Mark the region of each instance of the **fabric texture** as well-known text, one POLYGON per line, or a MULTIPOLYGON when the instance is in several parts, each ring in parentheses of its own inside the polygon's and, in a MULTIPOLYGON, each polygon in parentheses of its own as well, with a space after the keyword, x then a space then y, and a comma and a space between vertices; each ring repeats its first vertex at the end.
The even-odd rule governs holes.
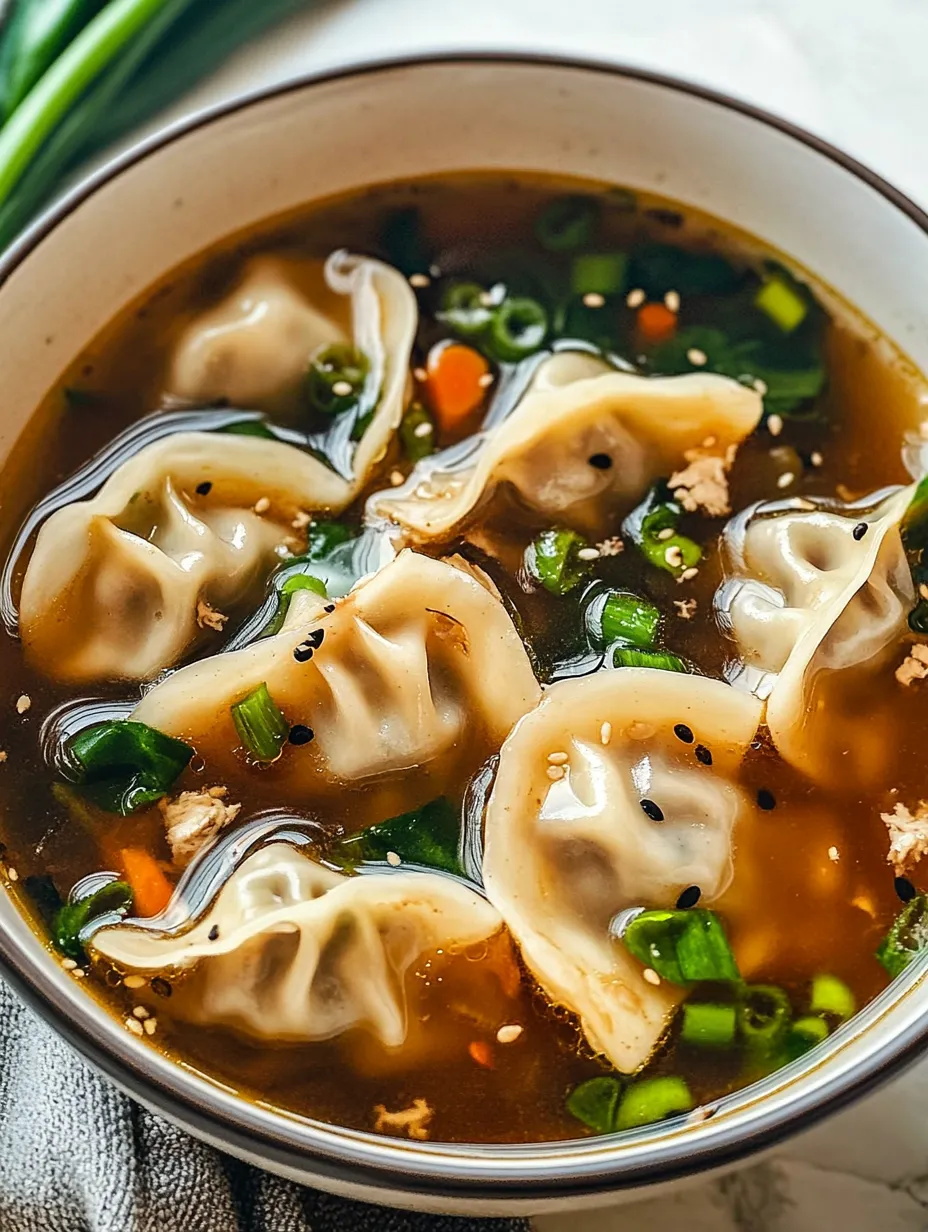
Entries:
POLYGON ((477 1232, 528 1232, 523 1220, 473 1220, 412 1214, 347 1201, 287 1182, 216 1151, 141 1108, 94 1071, 0 981, 0 1232, 477 1232))

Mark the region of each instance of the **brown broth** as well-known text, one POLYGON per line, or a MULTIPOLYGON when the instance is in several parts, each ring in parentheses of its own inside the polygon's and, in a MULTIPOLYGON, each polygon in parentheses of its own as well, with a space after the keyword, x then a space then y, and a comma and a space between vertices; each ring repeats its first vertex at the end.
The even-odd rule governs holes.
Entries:
MULTIPOLYGON (((450 1141, 533 1141, 576 1136, 587 1131, 565 1111, 564 1096, 577 1082, 606 1070, 588 1048, 572 1015, 549 1005, 525 972, 513 982, 514 958, 503 940, 488 957, 429 955, 408 976, 410 1039, 393 1055, 358 1031, 326 1044, 268 1047, 215 1028, 191 1027, 172 1012, 186 994, 182 982, 170 997, 108 985, 103 967, 92 969, 84 986, 124 1017, 140 1004, 158 1018, 150 1044, 254 1100, 348 1126, 371 1129, 377 1104, 396 1110, 424 1097, 435 1111, 430 1137, 450 1141), (499 1045, 495 1033, 504 1022, 524 1026, 518 1041, 499 1045)), ((872 953, 899 908, 886 858, 887 838, 879 814, 898 800, 914 803, 928 794, 920 726, 925 701, 918 687, 902 689, 892 675, 904 652, 901 645, 871 682, 865 710, 851 677, 826 699, 828 708, 859 707, 859 741, 883 760, 875 787, 865 791, 826 791, 783 763, 765 739, 757 742, 742 766, 741 783, 750 794, 772 789, 777 805, 737 832, 736 881, 719 905, 744 977, 753 982, 782 984, 800 1007, 813 975, 828 970, 848 982, 862 1005, 887 982, 872 953)), ((167 356, 185 323, 230 288, 247 257, 266 250, 294 258, 323 255, 338 246, 372 250, 384 209, 412 202, 424 213, 431 242, 442 252, 487 254, 525 241, 541 203, 575 185, 540 179, 468 177, 379 189, 271 223, 172 272, 97 338, 55 385, 6 467, 0 533, 6 545, 34 503, 126 427, 158 406, 167 356)), ((821 417, 787 421, 779 437, 760 429, 741 447, 731 477, 732 508, 784 495, 776 480, 788 469, 796 473, 788 494, 855 497, 907 478, 900 459, 901 433, 917 421, 922 378, 849 310, 828 328, 829 392, 820 401, 821 417)), ((50 773, 38 740, 44 717, 75 695, 25 664, 17 641, 0 638, 0 669, 9 713, 2 739, 8 761, 0 767, 0 811, 8 868, 15 868, 23 908, 35 916, 28 878, 50 876, 63 893, 125 843, 147 846, 169 868, 169 854, 157 808, 126 819, 108 818, 103 850, 69 818, 49 789, 50 773), (25 693, 31 709, 17 716, 13 704, 25 693)), ((540 592, 528 593, 516 580, 524 549, 543 524, 502 495, 456 540, 428 548, 438 554, 458 549, 485 566, 518 616, 544 680, 581 640, 576 603, 540 592)), ((597 578, 649 596, 665 613, 666 643, 708 675, 719 675, 732 650, 712 617, 712 595, 722 575, 717 551, 709 548, 696 579, 684 589, 631 550, 598 563, 597 578), (683 597, 697 600, 695 614, 685 620, 672 605, 683 597)), ((688 213, 681 227, 639 213, 612 214, 604 246, 646 232, 667 243, 710 243, 723 251, 758 251, 757 242, 714 220, 688 213)), ((751 1077, 731 1055, 704 1056, 666 1044, 651 1065, 653 1072, 683 1073, 698 1100, 715 1098, 751 1077)), ((276 797, 273 775, 235 784, 244 819, 263 809, 293 803, 276 797)), ((341 832, 365 820, 362 791, 315 820, 341 832)), ((381 488, 398 461, 394 447, 370 485, 381 488)), ((180 788, 210 781, 209 763, 186 773, 180 788)), ((420 364, 435 327, 425 324, 413 361, 420 364)), ((468 773, 494 751, 477 740, 468 773)), ((133 691, 115 686, 93 691, 116 702, 133 691)), ((710 545, 723 525, 716 520, 696 536, 710 545)), ((405 797, 399 784, 396 813, 423 802, 405 797)), ((642 209, 676 208, 656 199, 642 202, 642 209)))

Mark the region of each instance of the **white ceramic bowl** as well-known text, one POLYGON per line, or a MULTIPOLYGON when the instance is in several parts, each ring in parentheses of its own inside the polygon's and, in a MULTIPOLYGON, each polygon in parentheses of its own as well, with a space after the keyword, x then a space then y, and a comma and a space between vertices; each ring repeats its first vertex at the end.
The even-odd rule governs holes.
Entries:
MULTIPOLYGON (((0 459, 5 458, 40 400, 69 362, 123 306, 171 268, 228 234, 303 203, 377 182, 473 168, 560 172, 649 189, 730 220, 799 261, 858 307, 923 369, 928 369, 928 217, 870 172, 812 137, 755 110, 690 85, 612 67, 512 57, 466 57, 382 64, 305 81, 196 118, 135 149, 88 181, 36 225, 0 263, 0 367, 4 380, 0 459)), ((289 1177, 360 1198, 423 1208, 485 1213, 602 1204, 690 1174, 729 1165, 846 1102, 921 1052, 928 1029, 928 995, 921 961, 806 1059, 721 1102, 717 1114, 700 1124, 673 1123, 613 1137, 535 1146, 452 1146, 389 1139, 290 1116, 247 1102, 167 1061, 102 1011, 38 941, 6 894, 0 894, 0 954, 8 978, 87 1058, 142 1102, 218 1146, 289 1177)))

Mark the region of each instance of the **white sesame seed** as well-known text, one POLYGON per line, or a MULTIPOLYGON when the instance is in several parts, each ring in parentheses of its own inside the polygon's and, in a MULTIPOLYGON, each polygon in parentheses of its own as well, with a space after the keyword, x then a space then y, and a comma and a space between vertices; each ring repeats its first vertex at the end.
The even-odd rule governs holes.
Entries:
POLYGON ((828 850, 828 857, 833 862, 838 862, 840 857, 837 846, 831 845, 828 850))
POLYGON ((518 1039, 523 1032, 523 1027, 518 1024, 507 1024, 500 1027, 496 1036, 498 1043, 505 1044, 511 1043, 518 1039))
POLYGON ((332 393, 338 397, 347 397, 351 395, 353 391, 351 383, 345 380, 338 380, 332 384, 332 393))
POLYGON ((707 449, 711 449, 715 447, 717 443, 717 437, 709 435, 702 441, 702 448, 707 449))
POLYGON ((392 867, 397 867, 402 863, 400 855, 393 851, 388 851, 386 854, 387 863, 392 867))
POLYGON ((777 414, 771 414, 767 420, 767 427, 769 434, 775 437, 779 436, 783 428, 783 421, 781 416, 777 414))
POLYGON ((665 541, 673 536, 675 532, 672 527, 667 527, 659 531, 657 535, 658 540, 665 541))
POLYGON ((479 377, 477 383, 480 388, 487 388, 492 385, 495 379, 493 372, 486 372, 479 377))
POLYGON ((550 765, 547 769, 547 776, 553 781, 557 781, 565 777, 565 771, 562 766, 550 765))
POLYGON ((492 291, 483 291, 479 297, 479 303, 484 307, 494 307, 496 304, 496 297, 492 291))
POLYGON ((683 564, 683 559, 682 552, 679 545, 673 544, 665 548, 664 555, 665 562, 674 568, 679 567, 683 564))
POLYGON ((694 347, 689 349, 686 356, 689 362, 694 366, 700 367, 706 365, 708 358, 706 354, 703 350, 694 347))
POLYGON ((816 451, 810 455, 810 461, 813 467, 820 467, 823 463, 823 456, 820 452, 816 451))
POLYGON ((696 577, 699 571, 697 567, 691 567, 684 570, 679 579, 681 581, 687 581, 696 577))
POLYGON ((413 435, 418 438, 424 438, 432 435, 434 430, 431 422, 427 421, 424 421, 415 426, 413 431, 413 435))
POLYGON ((307 511, 301 510, 296 513, 291 523, 292 528, 299 530, 305 528, 311 520, 311 516, 307 511))
POLYGON ((18 714, 25 714, 30 708, 32 703, 28 694, 22 694, 17 700, 15 706, 18 714))
POLYGON ((7 871, 8 878, 10 882, 17 882, 19 878, 18 872, 14 867, 10 866, 7 871))
POLYGON ((763 397, 768 391, 768 385, 760 378, 755 378, 753 385, 756 392, 763 397))
POLYGON ((151 1016, 146 1006, 136 1005, 132 1012, 134 1017, 140 1020, 144 1020, 151 1016))
POLYGON ((633 309, 639 307, 645 302, 646 294, 644 290, 640 288, 630 290, 626 298, 626 303, 628 307, 633 309))
POLYGON ((777 478, 777 488, 784 489, 794 482, 795 476, 792 472, 785 472, 777 478))
POLYGON ((86 976, 87 972, 80 968, 76 968, 72 973, 73 977, 77 979, 82 979, 86 976))
POLYGON ((601 294, 597 292, 588 292, 582 298, 583 304, 587 307, 595 309, 603 307, 605 303, 605 297, 601 294))
POLYGON ((681 302, 679 293, 674 290, 668 290, 664 296, 664 303, 665 307, 675 314, 679 312, 681 302))
POLYGON ((564 765, 569 759, 568 753, 561 751, 556 751, 548 754, 548 762, 553 765, 564 765))
POLYGON ((157 1028, 157 1018, 152 1017, 144 1021, 143 1028, 147 1035, 152 1036, 155 1032, 157 1028))
POLYGON ((579 549, 577 554, 579 559, 586 561, 598 559, 600 554, 598 549, 594 547, 586 547, 579 549))
POLYGON ((125 1026, 130 1032, 140 1037, 142 1037, 144 1033, 142 1023, 136 1019, 130 1017, 125 1020, 125 1026))
POLYGON ((425 383, 428 379, 428 373, 424 368, 418 367, 414 369, 413 374, 416 381, 420 383, 425 383))
POLYGON ((402 472, 398 470, 393 470, 389 477, 390 482, 392 486, 397 487, 402 485, 405 478, 402 472))
POLYGON ((146 978, 142 976, 133 974, 125 976, 123 982, 126 988, 132 990, 136 990, 145 986, 147 982, 146 978))
POLYGON ((430 279, 428 275, 421 273, 415 273, 409 276, 409 284, 415 288, 424 288, 430 286, 430 279))
POLYGON ((654 986, 659 986, 661 982, 661 976, 653 969, 649 967, 644 969, 642 974, 645 981, 654 986))
POLYGON ((267 512, 270 507, 270 500, 266 497, 262 497, 254 504, 254 512, 259 515, 267 512))
POLYGON ((601 726, 600 731, 600 739, 603 746, 608 745, 611 739, 612 731, 612 724, 608 721, 604 721, 601 726))
POLYGON ((76 961, 70 958, 63 958, 61 964, 65 970, 71 971, 77 968, 78 965, 76 961))

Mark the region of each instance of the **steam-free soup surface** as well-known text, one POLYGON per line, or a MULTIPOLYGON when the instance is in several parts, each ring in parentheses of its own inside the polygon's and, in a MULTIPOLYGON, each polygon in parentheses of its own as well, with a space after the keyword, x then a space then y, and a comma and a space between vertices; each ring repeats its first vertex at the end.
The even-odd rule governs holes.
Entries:
MULTIPOLYGON (((144 693, 157 712, 152 680, 63 681, 16 638, 16 609, 42 518, 17 537, 38 502, 148 415, 183 412, 216 434, 243 421, 322 458, 338 447, 342 470, 367 429, 356 404, 365 374, 343 395, 360 425, 336 447, 331 416, 305 401, 304 387, 272 405, 227 406, 216 390, 198 404, 167 397, 175 355, 202 316, 227 300, 257 259, 272 255, 296 297, 318 293, 320 261, 337 249, 380 257, 413 287, 418 315, 411 353, 392 360, 410 372, 403 423, 339 512, 312 507, 284 525, 285 547, 263 562, 216 622, 196 621, 194 637, 156 679, 234 647, 252 645, 278 610, 279 570, 309 549, 330 593, 295 590, 288 601, 316 602, 317 621, 340 619, 321 608, 390 558, 398 538, 424 557, 478 570, 525 650, 524 707, 511 694, 512 721, 474 706, 460 732, 435 760, 318 788, 293 757, 322 757, 319 734, 291 721, 279 760, 246 754, 224 735, 230 707, 220 685, 207 682, 196 702, 215 703, 216 721, 169 731, 195 750, 164 796, 224 786, 223 803, 239 805, 216 846, 195 853, 204 877, 184 882, 186 920, 203 917, 254 834, 304 840, 301 852, 345 874, 374 878, 424 866, 480 894, 483 817, 505 734, 555 683, 605 672, 618 683, 629 665, 734 680, 745 651, 721 620, 715 594, 733 568, 726 526, 756 502, 793 500, 795 513, 877 507, 883 488, 912 482, 902 462, 903 435, 917 423, 921 379, 865 321, 745 235, 675 205, 611 189, 537 180, 481 177, 379 188, 260 227, 176 270, 118 318, 62 375, 7 464, 0 520, 10 559, 0 666, 7 693, 0 798, 6 869, 12 889, 68 967, 140 1040, 258 1101, 337 1124, 446 1141, 535 1141, 577 1136, 615 1126, 579 1115, 575 1092, 592 1078, 614 1079, 619 1101, 649 1077, 682 1078, 692 1107, 713 1101, 798 1055, 836 1027, 844 1011, 815 1001, 830 986, 863 1007, 890 979, 874 954, 904 904, 918 894, 919 865, 889 863, 886 815, 928 797, 921 736, 925 684, 896 677, 916 638, 904 615, 873 656, 820 675, 805 702, 819 725, 842 719, 824 778, 786 758, 761 720, 729 777, 741 809, 731 837, 733 875, 711 903, 697 886, 681 886, 679 910, 712 910, 744 981, 701 979, 673 995, 742 1015, 746 987, 771 986, 789 998, 785 1021, 801 1024, 788 1049, 752 1049, 738 1033, 706 1043, 689 1034, 678 1010, 639 1075, 623 1074, 584 1034, 581 1007, 560 1004, 506 927, 473 944, 418 952, 400 979, 406 1042, 389 1048, 364 1026, 312 1043, 262 1037, 200 1013, 197 971, 136 971, 95 954, 92 936, 60 915, 73 885, 109 870, 132 889, 129 917, 155 915, 182 874, 157 802, 122 814, 76 775, 67 742, 92 725, 125 718, 144 693), (413 536, 371 513, 370 494, 400 492, 411 470, 483 429, 498 431, 553 348, 655 378, 718 370, 757 395, 759 421, 725 457, 726 513, 683 508, 661 473, 590 520, 540 511, 512 481, 484 493, 447 534, 413 536), (608 593, 631 594, 660 614, 659 632, 641 643, 597 625, 608 593), (364 554, 326 574, 333 538, 319 546, 319 523, 363 535, 364 554), (506 341, 449 310, 449 303, 493 318, 512 299, 523 303, 506 341), (673 528, 642 543, 641 517, 661 506, 673 528), (381 841, 366 828, 416 811, 416 817, 381 841), (555 567, 538 564, 544 535, 583 536, 554 544, 555 567), (396 1122, 380 1114, 420 1108, 425 1116, 396 1122), (718 257, 717 267, 692 267, 686 256, 718 257), (758 308, 760 290, 773 285, 774 304, 758 308), (411 833, 411 856, 388 845, 411 833)), ((158 415, 114 457, 110 471, 165 434, 158 415)), ((69 499, 91 498, 103 477, 88 473, 69 499)), ((668 981, 643 962, 635 968, 644 990, 668 981)), ((367 668, 348 656, 363 704, 367 668)), ((211 496, 189 491, 188 506, 206 514, 211 496)), ((617 907, 676 908, 675 901, 618 902, 617 907)), ((920 555, 911 531, 907 559, 918 577, 920 555)), ((355 709, 342 716, 348 745, 355 709)))

